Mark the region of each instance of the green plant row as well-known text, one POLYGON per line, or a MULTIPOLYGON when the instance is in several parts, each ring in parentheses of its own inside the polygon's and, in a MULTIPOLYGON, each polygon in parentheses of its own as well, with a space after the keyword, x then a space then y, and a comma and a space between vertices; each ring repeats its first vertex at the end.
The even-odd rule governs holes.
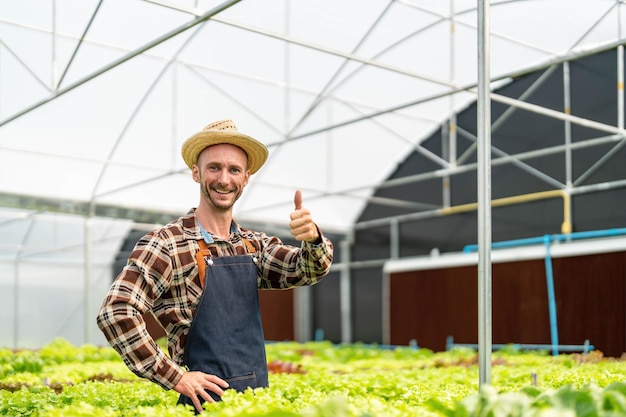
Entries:
MULTIPOLYGON (((482 416, 533 416, 626 416, 626 362, 602 357, 601 352, 552 356, 544 352, 519 352, 512 348, 493 353, 491 386, 478 386, 477 352, 465 349, 434 353, 426 349, 399 348, 386 349, 360 344, 338 346, 323 342, 301 344, 287 342, 267 344, 271 387, 238 393, 227 390, 222 402, 206 405, 205 415, 233 417, 297 417, 482 416)), ((0 416, 67 417, 75 416, 94 417, 193 416, 192 410, 176 405, 177 395, 174 391, 167 391, 130 373, 113 349, 87 345, 78 347, 60 339, 36 351, 20 351, 0 350, 0 416)))

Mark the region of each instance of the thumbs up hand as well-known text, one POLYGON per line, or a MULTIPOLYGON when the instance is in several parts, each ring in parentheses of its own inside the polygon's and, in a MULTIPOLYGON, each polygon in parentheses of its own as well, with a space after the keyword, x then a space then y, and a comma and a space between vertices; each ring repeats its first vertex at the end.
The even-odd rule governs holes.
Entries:
POLYGON ((290 224, 290 231, 297 241, 307 241, 312 242, 318 240, 320 236, 318 229, 314 222, 308 209, 302 207, 302 192, 298 189, 295 193, 294 200, 295 209, 290 216, 291 221, 290 224))

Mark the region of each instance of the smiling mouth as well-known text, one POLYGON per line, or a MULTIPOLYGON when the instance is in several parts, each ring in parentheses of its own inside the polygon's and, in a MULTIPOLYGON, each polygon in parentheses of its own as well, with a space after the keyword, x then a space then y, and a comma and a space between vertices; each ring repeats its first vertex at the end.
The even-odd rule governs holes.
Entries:
POLYGON ((218 194, 223 195, 227 195, 233 192, 230 190, 219 190, 215 189, 212 191, 214 191, 218 194))

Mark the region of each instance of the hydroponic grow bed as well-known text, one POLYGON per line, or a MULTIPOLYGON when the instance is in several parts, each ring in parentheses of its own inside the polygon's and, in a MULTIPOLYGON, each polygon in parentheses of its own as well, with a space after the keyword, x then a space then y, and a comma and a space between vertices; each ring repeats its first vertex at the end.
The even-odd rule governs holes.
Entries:
MULTIPOLYGON (((303 343, 269 343, 267 347, 271 387, 243 393, 227 392, 220 403, 208 404, 204 414, 210 416, 324 417, 425 416, 476 416, 480 415, 515 416, 575 415, 596 416, 626 415, 626 361, 604 358, 601 352, 552 356, 546 352, 522 352, 508 347, 493 354, 492 385, 479 390, 476 352, 465 348, 436 353, 429 350, 406 347, 387 349, 366 345, 334 345, 325 342, 303 343)), ((56 340, 37 351, 0 350, 0 416, 71 416, 95 417, 124 416, 191 416, 194 412, 175 405, 178 395, 173 391, 164 391, 155 384, 138 378, 130 372, 112 349, 88 345, 76 347, 63 340, 56 340)))

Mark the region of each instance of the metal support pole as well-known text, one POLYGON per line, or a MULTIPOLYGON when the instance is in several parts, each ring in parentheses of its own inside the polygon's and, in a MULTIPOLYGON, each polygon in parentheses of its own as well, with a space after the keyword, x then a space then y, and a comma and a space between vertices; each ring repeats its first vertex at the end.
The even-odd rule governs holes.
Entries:
POLYGON ((624 129, 624 45, 619 45, 617 49, 617 116, 617 126, 620 130, 624 129))
POLYGON ((351 299, 351 278, 350 263, 351 239, 347 239, 340 242, 342 262, 342 267, 340 277, 340 298, 341 320, 341 337, 342 343, 352 343, 351 299))
POLYGON ((20 297, 20 267, 21 259, 17 255, 14 262, 14 275, 13 298, 13 348, 18 350, 20 341, 19 339, 20 335, 19 333, 20 319, 19 312, 20 314, 20 307, 19 303, 20 297))
POLYGON ((490 124, 491 118, 490 103, 489 30, 489 0, 480 0, 478 4, 478 109, 477 117, 478 149, 477 159, 478 163, 478 181, 478 242, 479 246, 478 257, 478 338, 479 386, 491 383, 492 320, 491 311, 491 183, 490 168, 491 150, 490 124))
POLYGON ((307 286, 293 288, 294 304, 294 336, 296 341, 302 343, 310 341, 313 334, 313 328, 311 294, 311 287, 307 286))
MULTIPOLYGON (((447 131, 447 135, 442 135, 442 155, 445 160, 449 162, 451 166, 456 166, 457 161, 457 122, 455 104, 455 95, 450 93, 449 100, 449 121, 447 131)), ((455 0, 450 0, 450 64, 449 73, 451 85, 456 83, 455 69, 456 65, 455 57, 456 53, 455 45, 456 24, 455 19, 455 0)), ((451 188, 451 180, 449 175, 442 176, 442 190, 443 196, 442 207, 448 207, 452 205, 451 188)))
POLYGON ((390 229, 390 259, 396 259, 400 257, 400 230, 399 221, 393 218, 389 225, 390 229))
POLYGON ((84 248, 84 266, 85 270, 84 281, 84 343, 91 343, 92 339, 91 324, 92 320, 91 301, 92 294, 91 287, 93 280, 93 250, 92 227, 93 214, 89 214, 85 219, 84 228, 85 243, 84 248))
MULTIPOLYGON (((572 136, 572 132, 571 121, 565 119, 564 124, 564 132, 566 149, 565 152, 565 175, 566 181, 565 181, 567 188, 571 188, 572 184, 572 152, 571 148, 572 136)), ((564 113, 570 115, 571 113, 571 94, 570 71, 569 62, 565 62, 563 65, 564 109, 564 113)))

